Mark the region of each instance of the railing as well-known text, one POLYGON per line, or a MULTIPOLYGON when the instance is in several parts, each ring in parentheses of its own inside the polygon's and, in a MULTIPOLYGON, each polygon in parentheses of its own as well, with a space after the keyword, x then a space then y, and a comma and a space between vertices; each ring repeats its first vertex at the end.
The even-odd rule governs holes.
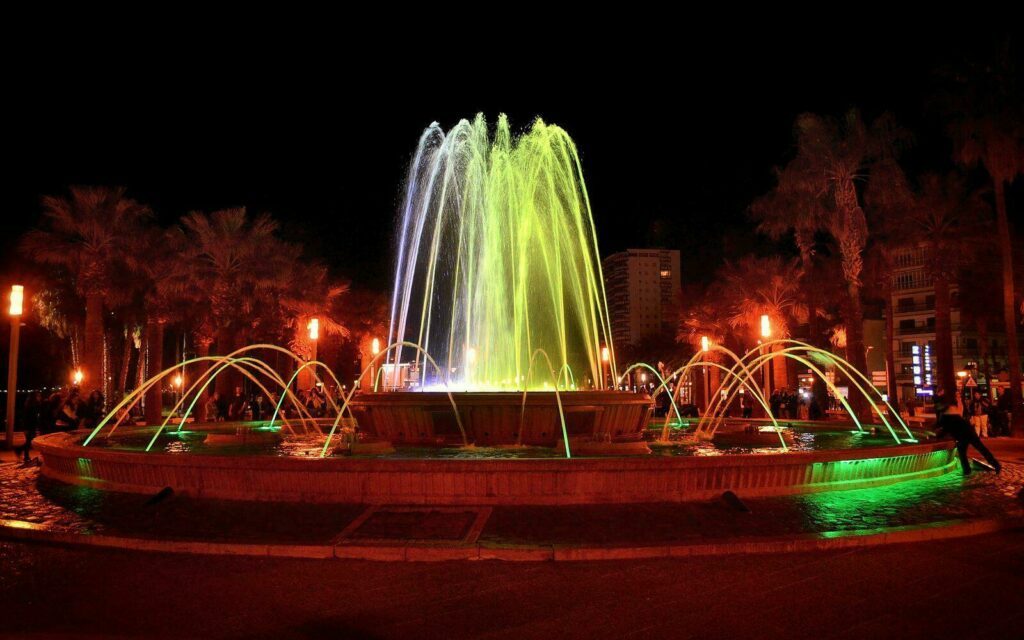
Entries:
MULTIPOLYGON (((932 334, 936 332, 935 325, 917 325, 913 327, 897 327, 895 332, 899 335, 926 334, 932 334)), ((960 324, 952 324, 950 328, 951 331, 958 331, 962 328, 960 324)))
POLYGON ((935 306, 934 302, 927 302, 923 303, 901 304, 894 305, 894 314, 911 313, 930 311, 935 310, 935 306))

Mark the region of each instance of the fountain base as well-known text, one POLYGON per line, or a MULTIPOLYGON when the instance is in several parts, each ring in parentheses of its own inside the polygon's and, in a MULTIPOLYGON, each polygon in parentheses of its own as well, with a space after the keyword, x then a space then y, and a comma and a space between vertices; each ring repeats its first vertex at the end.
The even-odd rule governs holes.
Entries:
POLYGON ((617 391, 576 391, 557 394, 553 392, 530 392, 525 395, 518 392, 452 392, 451 397, 445 392, 383 392, 360 393, 353 398, 349 405, 362 432, 373 438, 397 445, 446 446, 463 444, 460 422, 468 443, 483 446, 522 445, 556 447, 563 438, 561 415, 565 420, 565 430, 570 438, 570 452, 575 441, 614 446, 640 442, 654 405, 649 396, 617 391))

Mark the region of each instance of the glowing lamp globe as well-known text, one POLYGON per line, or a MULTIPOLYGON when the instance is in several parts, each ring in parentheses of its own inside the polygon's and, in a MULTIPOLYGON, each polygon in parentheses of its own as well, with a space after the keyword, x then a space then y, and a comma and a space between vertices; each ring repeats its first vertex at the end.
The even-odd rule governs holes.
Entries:
POLYGON ((13 317, 21 316, 23 312, 24 288, 22 285, 13 285, 9 297, 9 315, 13 317))

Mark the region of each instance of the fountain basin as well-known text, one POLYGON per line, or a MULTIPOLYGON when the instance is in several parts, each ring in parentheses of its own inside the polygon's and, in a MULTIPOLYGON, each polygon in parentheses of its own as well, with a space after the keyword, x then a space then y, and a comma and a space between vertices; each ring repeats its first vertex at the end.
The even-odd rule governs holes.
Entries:
POLYGON ((35 444, 43 456, 42 475, 60 481, 104 490, 153 494, 168 486, 178 494, 202 498, 329 503, 410 504, 542 505, 616 503, 675 502, 713 498, 730 489, 742 497, 781 495, 868 487, 944 474, 957 464, 951 442, 836 450, 791 452, 782 454, 735 454, 688 457, 621 457, 554 459, 437 459, 297 458, 262 456, 179 455, 153 452, 145 453, 80 446, 84 432, 51 434, 37 438, 35 444))
POLYGON ((452 405, 453 399, 469 443, 480 446, 523 445, 553 447, 563 438, 558 402, 560 398, 571 446, 574 440, 627 445, 622 449, 637 449, 628 445, 640 441, 654 405, 650 397, 627 392, 607 391, 575 391, 562 393, 557 398, 554 392, 528 392, 525 398, 518 392, 452 392, 452 401, 445 392, 398 392, 360 393, 353 398, 349 405, 363 434, 398 445, 450 445, 463 443, 452 405))

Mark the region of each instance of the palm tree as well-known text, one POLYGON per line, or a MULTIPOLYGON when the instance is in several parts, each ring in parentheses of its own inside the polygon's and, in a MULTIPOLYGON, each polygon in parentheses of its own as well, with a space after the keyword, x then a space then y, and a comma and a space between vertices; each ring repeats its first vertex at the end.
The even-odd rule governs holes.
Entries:
MULTIPOLYGON (((720 288, 717 283, 708 287, 702 294, 690 298, 693 302, 683 311, 676 341, 689 345, 695 351, 703 348, 702 338, 707 337, 712 344, 726 345, 733 335, 726 319, 727 312, 723 304, 723 299, 719 292, 720 288)), ((705 399, 705 406, 710 406, 710 399, 714 398, 721 384, 721 370, 716 367, 707 367, 704 374, 708 379, 708 393, 710 397, 705 399)), ((720 359, 714 350, 704 356, 711 362, 718 363, 720 359)))
POLYGON ((947 401, 951 400, 956 389, 951 320, 951 284, 956 282, 965 259, 971 254, 980 230, 976 222, 983 210, 983 203, 978 192, 968 189, 962 176, 952 173, 944 177, 932 174, 921 177, 919 193, 903 225, 908 241, 920 244, 925 252, 924 266, 934 282, 935 295, 936 364, 938 383, 947 393, 947 401))
MULTIPOLYGON (((808 317, 808 307, 802 298, 798 260, 787 261, 780 257, 760 258, 748 256, 735 263, 727 263, 720 274, 727 311, 726 320, 731 329, 748 340, 747 345, 753 346, 755 339, 760 343, 761 317, 767 315, 771 325, 772 339, 788 338, 792 327, 807 321, 808 317)), ((788 386, 786 358, 773 358, 772 363, 776 386, 781 387, 788 386)))
POLYGON ((85 379, 89 384, 108 392, 104 366, 104 310, 129 294, 123 285, 123 276, 129 273, 129 258, 153 214, 149 207, 125 196, 125 189, 120 187, 70 187, 70 197, 43 197, 43 228, 30 231, 22 240, 21 250, 35 261, 60 268, 71 279, 74 291, 85 301, 85 322, 81 361, 85 379))
POLYGON ((294 352, 307 358, 312 357, 313 345, 307 330, 310 321, 314 318, 318 319, 320 335, 325 336, 336 335, 346 338, 350 336, 350 330, 337 320, 339 304, 349 290, 348 283, 335 282, 330 279, 327 269, 322 265, 314 263, 303 266, 292 274, 293 281, 281 293, 279 300, 280 307, 285 317, 284 328, 287 332, 289 346, 294 352))
POLYGON ((1020 111, 1024 100, 1008 39, 993 64, 971 68, 955 77, 957 93, 948 108, 949 127, 954 143, 954 159, 965 167, 982 166, 992 179, 999 247, 1002 265, 1004 326, 1007 334, 1010 388, 1012 392, 1012 435, 1024 438, 1024 404, 1021 391, 1021 364, 1017 334, 1017 309, 1014 285, 1014 268, 1005 189, 1024 173, 1024 114, 1020 111))
MULTIPOLYGON (((141 297, 144 320, 144 340, 140 355, 147 354, 144 359, 140 357, 140 365, 145 364, 147 379, 164 370, 164 340, 166 327, 170 322, 189 316, 193 308, 189 298, 178 285, 181 280, 190 270, 189 264, 182 260, 174 245, 176 237, 172 232, 157 229, 147 230, 144 246, 144 251, 132 257, 134 266, 145 284, 141 297)), ((151 424, 162 420, 163 399, 161 385, 153 385, 144 396, 145 420, 151 424)))
MULTIPOLYGON (((778 185, 774 190, 779 206, 771 206, 777 213, 765 229, 777 229, 784 225, 807 234, 811 230, 823 229, 832 237, 837 245, 843 279, 847 289, 843 307, 844 323, 847 329, 848 354, 855 367, 862 371, 867 367, 863 344, 862 273, 864 269, 864 252, 868 238, 867 222, 856 183, 870 175, 872 180, 881 183, 897 181, 901 175, 895 162, 895 151, 906 137, 887 114, 882 116, 867 127, 857 111, 850 111, 841 118, 830 118, 807 113, 798 116, 795 127, 796 139, 796 156, 778 172, 778 185), (785 210, 788 205, 791 210, 787 217, 785 210)), ((853 406, 858 413, 868 413, 865 402, 855 396, 853 406)))
MULTIPOLYGON (((259 313, 273 311, 262 307, 271 292, 282 290, 291 283, 293 264, 298 252, 277 238, 278 224, 266 213, 251 219, 244 208, 233 208, 206 213, 193 211, 181 219, 180 228, 174 230, 174 245, 179 251, 178 261, 187 266, 168 285, 196 303, 190 315, 193 327, 203 340, 196 343, 204 351, 212 344, 205 339, 211 337, 216 340, 218 352, 225 354, 237 348, 258 324, 256 318, 259 313)), ((231 371, 218 378, 217 390, 226 395, 241 379, 231 371)))

